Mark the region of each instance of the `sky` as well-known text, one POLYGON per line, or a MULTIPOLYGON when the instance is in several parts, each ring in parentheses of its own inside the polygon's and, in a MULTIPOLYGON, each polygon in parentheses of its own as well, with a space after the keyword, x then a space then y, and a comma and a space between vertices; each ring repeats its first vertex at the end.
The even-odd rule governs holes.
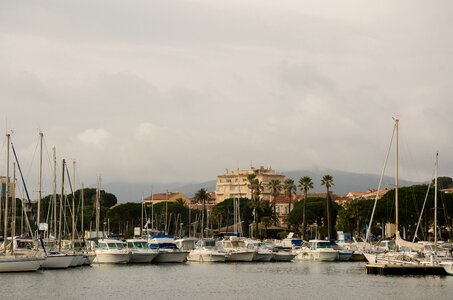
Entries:
MULTIPOLYGON (((371 1, 171 0, 12 1, 0 0, 0 132, 10 132, 23 169, 34 190, 38 173, 38 131, 44 132, 44 166, 47 182, 51 181, 52 147, 56 146, 59 165, 62 158, 76 162, 77 180, 93 186, 99 174, 105 182, 197 182, 211 180, 228 169, 269 166, 281 172, 302 169, 334 169, 362 173, 380 174, 392 132, 394 116, 400 118, 400 176, 408 180, 425 181, 431 178, 435 153, 439 150, 439 173, 453 177, 453 141, 451 137, 453 102, 453 8, 452 1, 371 1)), ((1 171, 5 170, 5 140, 3 136, 0 163, 1 171)))

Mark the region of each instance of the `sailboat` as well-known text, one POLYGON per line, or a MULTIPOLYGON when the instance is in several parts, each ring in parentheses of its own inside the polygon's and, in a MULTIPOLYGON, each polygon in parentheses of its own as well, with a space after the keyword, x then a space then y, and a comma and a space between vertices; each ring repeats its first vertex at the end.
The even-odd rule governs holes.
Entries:
MULTIPOLYGON (((382 274, 403 275, 407 274, 416 275, 441 275, 445 274, 444 270, 435 259, 435 255, 432 255, 428 262, 424 256, 424 245, 421 243, 417 243, 404 240, 401 236, 399 230, 398 205, 398 145, 399 123, 399 119, 395 119, 394 134, 396 131, 396 153, 395 200, 395 249, 383 253, 363 252, 368 261, 367 272, 373 274, 382 274)), ((435 196, 435 202, 437 202, 437 152, 436 155, 435 196)), ((437 212, 435 208, 435 229, 437 229, 437 212)), ((372 219, 367 232, 368 237, 372 219)), ((376 200, 372 215, 373 216, 376 205, 376 200)), ((437 242, 437 235, 435 239, 435 245, 437 242)))
MULTIPOLYGON (((29 249, 30 251, 16 254, 14 245, 15 227, 16 212, 15 211, 16 206, 15 199, 15 167, 14 170, 13 179, 12 183, 9 172, 10 170, 9 166, 10 150, 10 145, 12 146, 10 139, 10 134, 7 134, 6 169, 6 177, 4 177, 5 185, 4 204, 4 222, 3 243, 0 247, 0 272, 14 272, 35 271, 39 269, 43 263, 46 255, 36 249, 29 249), (8 240, 9 209, 9 203, 11 197, 12 220, 10 232, 11 236, 8 240)), ((13 148, 17 163, 17 157, 13 148)), ((19 170, 20 172, 20 166, 18 163, 19 170)))
MULTIPOLYGON (((423 245, 406 241, 401 238, 399 230, 398 195, 399 182, 398 180, 399 168, 398 170, 399 146, 398 142, 399 136, 399 119, 394 119, 395 122, 394 127, 394 134, 396 131, 395 145, 396 143, 396 164, 395 171, 396 169, 395 180, 395 226, 396 230, 395 237, 396 251, 392 250, 383 252, 378 251, 364 252, 363 254, 370 264, 396 264, 415 265, 420 263, 415 259, 419 256, 419 251, 423 249, 423 245)), ((368 238, 371 226, 368 226, 367 236, 368 238)), ((387 155, 387 161, 389 152, 387 155)), ((374 214, 374 209, 372 215, 374 214)))

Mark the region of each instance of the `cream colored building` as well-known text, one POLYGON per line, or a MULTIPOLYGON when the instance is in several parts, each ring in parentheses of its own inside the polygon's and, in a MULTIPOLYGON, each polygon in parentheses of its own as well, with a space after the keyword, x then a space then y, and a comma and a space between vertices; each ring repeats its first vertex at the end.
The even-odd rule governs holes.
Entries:
POLYGON ((247 198, 251 198, 251 191, 249 187, 248 175, 255 174, 256 178, 261 182, 264 188, 264 192, 261 192, 260 198, 264 200, 270 200, 271 196, 267 185, 270 180, 275 179, 279 180, 283 183, 285 176, 276 172, 270 168, 263 168, 265 167, 253 168, 233 171, 226 170, 224 174, 217 176, 216 188, 215 192, 216 198, 216 203, 224 202, 225 199, 242 197, 247 198))
POLYGON ((170 202, 174 202, 178 199, 182 199, 185 204, 189 205, 191 201, 188 197, 183 194, 179 192, 166 192, 162 193, 156 193, 144 198, 144 204, 146 205, 150 205, 159 203, 167 201, 170 202))

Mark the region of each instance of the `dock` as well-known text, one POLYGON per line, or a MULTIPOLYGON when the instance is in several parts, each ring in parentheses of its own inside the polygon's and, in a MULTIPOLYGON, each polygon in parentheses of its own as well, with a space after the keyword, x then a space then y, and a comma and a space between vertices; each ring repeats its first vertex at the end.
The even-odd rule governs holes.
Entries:
POLYGON ((431 275, 444 276, 449 275, 442 266, 436 265, 429 265, 425 264, 415 265, 409 265, 387 264, 366 264, 367 274, 386 275, 431 275))

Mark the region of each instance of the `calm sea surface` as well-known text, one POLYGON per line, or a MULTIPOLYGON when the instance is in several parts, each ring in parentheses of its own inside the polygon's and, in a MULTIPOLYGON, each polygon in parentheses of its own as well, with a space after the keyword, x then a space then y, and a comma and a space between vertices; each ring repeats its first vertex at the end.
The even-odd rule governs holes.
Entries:
POLYGON ((340 263, 294 262, 292 263, 242 263, 202 264, 194 263, 163 265, 101 265, 65 270, 51 270, 32 273, 0 274, 0 299, 125 299, 249 299, 453 299, 453 277, 398 277, 367 275, 364 263, 340 263))

